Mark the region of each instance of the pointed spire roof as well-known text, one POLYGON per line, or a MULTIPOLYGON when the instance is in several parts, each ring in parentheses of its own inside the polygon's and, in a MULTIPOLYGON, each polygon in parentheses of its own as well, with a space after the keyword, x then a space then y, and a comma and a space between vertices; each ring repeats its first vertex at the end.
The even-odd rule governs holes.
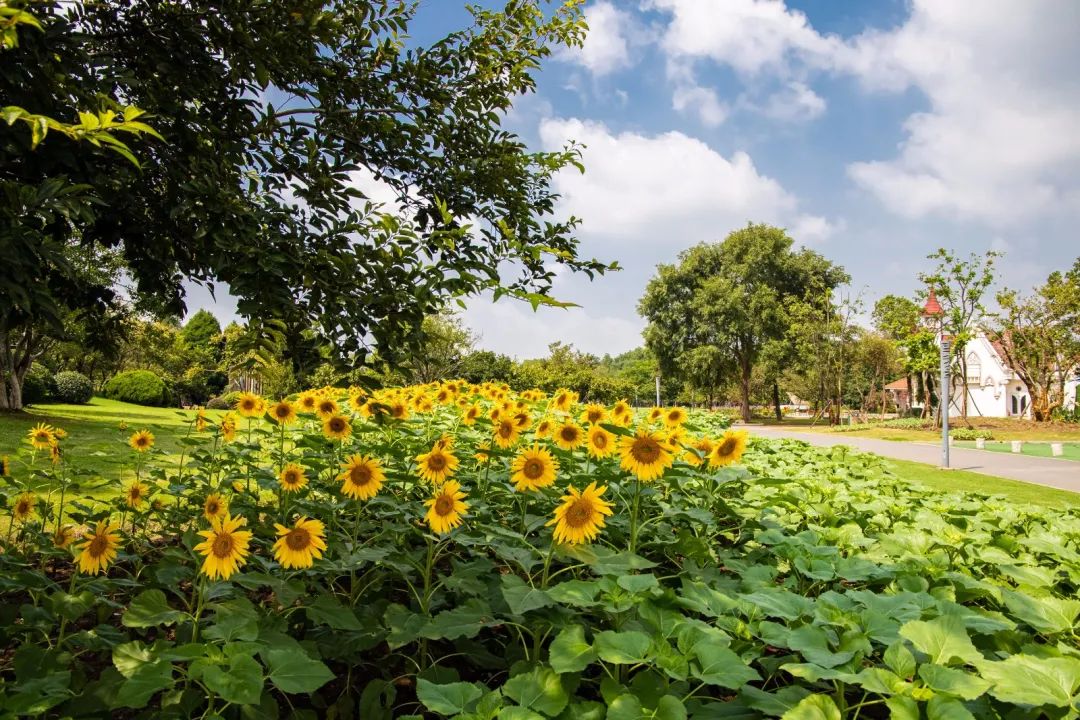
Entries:
POLYGON ((937 301, 935 290, 931 286, 926 303, 923 310, 923 315, 929 317, 937 317, 942 316, 944 312, 938 300, 937 301))

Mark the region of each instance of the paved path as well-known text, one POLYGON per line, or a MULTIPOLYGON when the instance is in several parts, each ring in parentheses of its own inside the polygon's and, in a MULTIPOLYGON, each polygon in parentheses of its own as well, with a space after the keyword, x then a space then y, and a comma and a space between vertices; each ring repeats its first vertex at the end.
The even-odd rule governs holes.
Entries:
MULTIPOLYGON (((950 454, 952 468, 1073 491, 1080 492, 1080 462, 990 451, 952 447, 950 454)), ((802 440, 817 446, 844 445, 890 458, 925 463, 939 467, 941 459, 941 444, 893 441, 851 436, 841 433, 800 432, 782 426, 745 426, 753 434, 774 438, 788 438, 802 440)))

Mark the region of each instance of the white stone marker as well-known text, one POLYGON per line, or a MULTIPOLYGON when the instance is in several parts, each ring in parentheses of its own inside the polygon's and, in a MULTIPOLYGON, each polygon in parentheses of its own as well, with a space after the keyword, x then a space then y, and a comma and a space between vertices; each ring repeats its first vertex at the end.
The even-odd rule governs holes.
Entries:
POLYGON ((1063 443, 1051 443, 1051 449, 1053 457, 1058 457, 1063 455, 1063 443))
POLYGON ((1021 453, 1022 451, 1023 441, 1011 441, 1011 451, 1014 453, 1021 453))
POLYGON ((978 449, 985 449, 985 438, 976 438, 975 443, 975 447, 978 449))

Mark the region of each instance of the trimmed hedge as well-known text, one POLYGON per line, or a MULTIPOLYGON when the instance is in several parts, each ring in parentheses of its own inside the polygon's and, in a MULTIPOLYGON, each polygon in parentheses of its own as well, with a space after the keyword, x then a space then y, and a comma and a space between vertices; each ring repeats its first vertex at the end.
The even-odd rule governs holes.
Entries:
POLYGON ((104 390, 105 396, 111 398, 135 404, 150 406, 165 406, 171 403, 172 392, 165 380, 154 373, 146 370, 134 370, 120 373, 109 380, 106 384, 104 390))
POLYGON ((71 371, 63 371, 56 374, 54 378, 55 388, 55 398, 58 402, 76 404, 87 404, 93 395, 93 385, 89 378, 79 372, 71 371))
POLYGON ((206 405, 207 409, 229 410, 233 409, 241 393, 238 391, 232 391, 221 396, 213 398, 208 401, 206 405))
POLYGON ((56 390, 55 382, 52 373, 44 366, 36 363, 31 365, 23 379, 22 394, 23 405, 38 404, 48 402, 55 396, 56 390))

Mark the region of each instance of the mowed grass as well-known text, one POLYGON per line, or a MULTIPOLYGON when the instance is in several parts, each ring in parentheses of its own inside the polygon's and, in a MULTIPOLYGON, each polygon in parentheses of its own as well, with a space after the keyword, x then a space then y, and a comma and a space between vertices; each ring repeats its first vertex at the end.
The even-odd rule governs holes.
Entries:
MULTIPOLYGON (((1080 424, 1055 422, 1049 423, 1037 423, 1026 420, 1003 418, 969 418, 970 422, 966 423, 957 417, 950 420, 953 429, 968 428, 991 431, 994 441, 1020 440, 1042 442, 1060 441, 1080 443, 1080 424)), ((834 432, 853 436, 905 442, 916 441, 934 442, 940 439, 940 430, 929 428, 892 428, 880 427, 870 424, 852 429, 846 425, 839 429, 822 423, 812 426, 808 423, 785 421, 782 425, 796 427, 800 430, 815 432, 834 432)))
MULTIPOLYGON (((16 466, 27 459, 27 432, 41 422, 66 430, 68 436, 60 445, 74 465, 91 473, 94 479, 120 480, 122 469, 127 480, 133 466, 133 452, 126 442, 133 432, 144 429, 150 430, 155 436, 155 446, 168 454, 154 459, 158 463, 178 460, 181 447, 179 440, 186 434, 195 415, 195 410, 184 411, 174 408, 152 408, 94 397, 88 405, 49 404, 34 406, 19 412, 0 413, 0 455, 10 455, 16 466), (126 429, 120 430, 121 423, 126 423, 126 429)), ((49 464, 48 451, 38 451, 35 463, 49 464)), ((210 412, 210 417, 221 414, 210 412)))
MULTIPOLYGON (((1036 457, 1054 458, 1051 447, 1049 442, 1024 442, 1021 454, 1036 457)), ((1064 442, 1062 448, 1063 454, 1057 459, 1080 461, 1080 443, 1074 443, 1064 442)), ((1011 453, 1011 443, 1003 441, 986 441, 984 449, 988 451, 1011 453)), ((956 447, 975 449, 975 442, 955 442, 956 447)))
POLYGON ((1020 504, 1033 504, 1058 508, 1080 506, 1080 494, 1064 490, 961 470, 943 470, 927 464, 888 458, 885 463, 889 470, 902 479, 942 491, 960 491, 1002 495, 1012 502, 1020 504))

